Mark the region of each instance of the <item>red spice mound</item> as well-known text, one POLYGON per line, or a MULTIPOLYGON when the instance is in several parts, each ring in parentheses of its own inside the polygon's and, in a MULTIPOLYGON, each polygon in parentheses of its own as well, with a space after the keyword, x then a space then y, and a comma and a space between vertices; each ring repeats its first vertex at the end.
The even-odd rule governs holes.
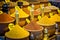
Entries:
POLYGON ((4 14, 0 14, 0 23, 5 23, 12 22, 14 20, 9 14, 3 13, 4 14))
POLYGON ((31 31, 36 30, 34 31, 40 30, 38 31, 43 30, 43 27, 39 25, 33 21, 33 23, 32 21, 29 25, 28 23, 24 28, 28 30, 33 30, 31 31))

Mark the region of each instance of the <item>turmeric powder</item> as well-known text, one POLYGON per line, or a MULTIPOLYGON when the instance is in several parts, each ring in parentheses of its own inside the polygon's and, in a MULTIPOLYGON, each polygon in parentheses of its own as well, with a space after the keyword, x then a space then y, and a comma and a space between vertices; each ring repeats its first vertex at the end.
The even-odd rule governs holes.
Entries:
POLYGON ((56 14, 49 19, 52 20, 56 22, 60 22, 60 16, 57 14, 56 14))
POLYGON ((46 16, 42 17, 44 18, 40 18, 42 19, 37 22, 37 23, 41 25, 47 26, 55 24, 55 22, 51 20, 46 16))
POLYGON ((5 33, 5 36, 9 38, 16 39, 21 39, 29 36, 29 32, 28 32, 22 28, 18 25, 16 24, 13 28, 13 29, 8 32, 5 33))
MULTIPOLYGON (((19 18, 25 18, 29 16, 28 14, 24 12, 21 8, 17 7, 16 9, 17 9, 19 14, 19 18)), ((13 17, 15 17, 15 12, 12 14, 10 15, 13 17)))

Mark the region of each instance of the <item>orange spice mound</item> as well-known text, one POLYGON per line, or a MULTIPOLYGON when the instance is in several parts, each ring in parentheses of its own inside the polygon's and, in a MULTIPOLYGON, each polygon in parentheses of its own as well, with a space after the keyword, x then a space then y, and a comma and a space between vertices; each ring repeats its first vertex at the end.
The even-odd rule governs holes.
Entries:
MULTIPOLYGON (((37 15, 41 14, 40 13, 39 11, 34 10, 33 14, 34 12, 34 16, 37 15)), ((24 11, 25 12, 30 15, 30 11, 27 9, 23 9, 24 11)))
POLYGON ((40 30, 38 31, 42 30, 42 26, 39 25, 33 21, 31 23, 26 25, 24 28, 28 30, 28 31, 33 30, 31 31, 36 30, 34 31, 40 30))
POLYGON ((14 20, 9 14, 3 13, 4 14, 0 14, 0 23, 5 23, 12 22, 14 20))

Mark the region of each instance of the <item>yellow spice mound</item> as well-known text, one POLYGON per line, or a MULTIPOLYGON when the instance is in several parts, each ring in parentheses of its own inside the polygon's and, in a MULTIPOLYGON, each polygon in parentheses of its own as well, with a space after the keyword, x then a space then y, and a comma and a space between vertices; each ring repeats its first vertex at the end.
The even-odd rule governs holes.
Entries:
POLYGON ((56 14, 49 19, 52 20, 56 22, 60 22, 60 16, 57 14, 56 14))
POLYGON ((42 19, 37 22, 37 23, 44 26, 49 26, 55 24, 55 22, 51 20, 46 16, 42 17, 44 18, 40 18, 42 19))
POLYGON ((15 27, 10 31, 5 33, 5 36, 12 39, 21 39, 29 36, 29 32, 28 32, 19 26, 20 25, 15 25, 15 27))
MULTIPOLYGON (((22 9, 17 6, 17 8, 15 9, 17 9, 19 14, 19 18, 25 18, 29 16, 29 15, 22 10, 22 9)), ((15 17, 15 12, 12 14, 10 15, 13 17, 15 17)))
POLYGON ((27 8, 30 12, 31 8, 29 5, 27 8))
POLYGON ((23 5, 28 5, 30 4, 26 1, 22 1, 23 3, 23 5))
POLYGON ((49 6, 50 9, 53 10, 60 9, 57 7, 53 6, 49 6))

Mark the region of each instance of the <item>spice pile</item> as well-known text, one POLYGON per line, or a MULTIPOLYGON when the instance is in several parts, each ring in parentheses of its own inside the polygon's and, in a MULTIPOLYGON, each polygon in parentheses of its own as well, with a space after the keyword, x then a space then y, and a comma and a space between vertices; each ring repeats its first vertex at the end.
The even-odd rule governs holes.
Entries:
POLYGON ((39 25, 33 21, 32 21, 24 27, 26 30, 31 31, 39 31, 43 29, 42 26, 39 25))
POLYGON ((57 14, 56 14, 49 19, 56 22, 60 22, 60 16, 57 14))
POLYGON ((29 36, 29 32, 28 32, 19 26, 20 25, 15 25, 13 29, 8 32, 6 32, 5 36, 9 38, 16 39, 21 39, 29 36))
MULTIPOLYGON (((29 15, 24 12, 21 8, 17 7, 19 15, 19 18, 25 18, 29 16, 29 15)), ((15 17, 15 13, 14 13, 10 15, 13 17, 15 17)))
POLYGON ((44 18, 40 18, 42 19, 37 22, 38 24, 47 26, 55 24, 55 22, 51 20, 46 16, 42 17, 44 18))
POLYGON ((4 23, 13 22, 14 20, 9 14, 3 13, 4 14, 0 14, 0 23, 4 23))

